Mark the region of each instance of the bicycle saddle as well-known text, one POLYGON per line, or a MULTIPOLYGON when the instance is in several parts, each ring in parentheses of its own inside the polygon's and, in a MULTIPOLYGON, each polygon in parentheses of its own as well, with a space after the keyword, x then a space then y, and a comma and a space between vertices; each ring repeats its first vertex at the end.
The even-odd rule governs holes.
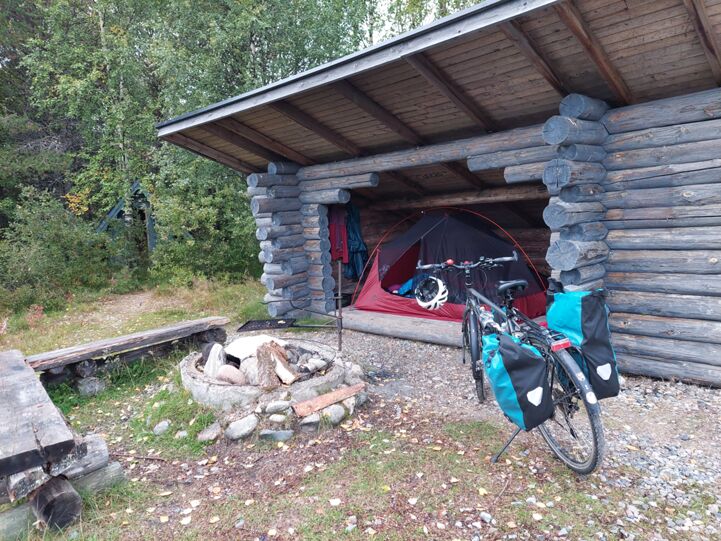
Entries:
POLYGON ((506 292, 515 290, 522 291, 528 286, 528 281, 521 279, 516 279, 518 280, 500 281, 497 290, 499 295, 503 296, 506 292))

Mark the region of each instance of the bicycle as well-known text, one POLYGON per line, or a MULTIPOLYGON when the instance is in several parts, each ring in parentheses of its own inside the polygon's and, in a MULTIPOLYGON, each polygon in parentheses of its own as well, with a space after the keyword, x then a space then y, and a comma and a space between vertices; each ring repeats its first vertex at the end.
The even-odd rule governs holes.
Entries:
MULTIPOLYGON (((546 363, 546 372, 553 399, 553 415, 538 427, 541 435, 556 456, 574 471, 580 474, 589 474, 601 464, 605 448, 605 441, 600 416, 600 407, 590 385, 572 354, 580 356, 581 352, 572 346, 568 337, 541 326, 513 306, 514 297, 529 285, 525 280, 499 281, 497 291, 502 301, 500 307, 471 286, 471 271, 478 268, 489 269, 507 262, 518 261, 515 251, 513 257, 489 258, 482 257, 477 261, 457 264, 452 260, 437 264, 417 265, 417 269, 439 272, 457 269, 464 271, 467 298, 463 318, 463 359, 465 363, 466 345, 471 355, 471 366, 479 401, 485 400, 484 371, 481 355, 481 334, 508 334, 537 349, 546 363)), ((505 451, 522 429, 518 427, 501 449, 491 460, 494 464, 505 451)))

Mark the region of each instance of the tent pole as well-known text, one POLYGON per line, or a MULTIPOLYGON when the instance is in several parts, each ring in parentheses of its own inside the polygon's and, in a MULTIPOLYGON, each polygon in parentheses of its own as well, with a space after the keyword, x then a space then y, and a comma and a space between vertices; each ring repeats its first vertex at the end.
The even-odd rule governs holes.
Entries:
POLYGON ((337 283, 338 291, 336 297, 337 307, 336 322, 338 338, 338 349, 339 353, 342 353, 342 332, 343 328, 342 319, 342 259, 338 259, 337 264, 338 274, 337 283))

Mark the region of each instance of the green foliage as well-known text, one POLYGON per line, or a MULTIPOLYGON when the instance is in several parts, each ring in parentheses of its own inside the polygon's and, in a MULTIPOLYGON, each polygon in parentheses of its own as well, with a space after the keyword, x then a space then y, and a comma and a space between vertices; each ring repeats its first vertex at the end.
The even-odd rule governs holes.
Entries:
POLYGON ((17 310, 39 303, 49 309, 57 309, 63 306, 68 293, 77 288, 98 288, 106 285, 111 275, 110 250, 106 235, 96 234, 92 227, 67 211, 58 200, 47 193, 28 188, 24 192, 15 213, 15 219, 0 241, 0 282, 4 289, 1 302, 3 308, 17 310))

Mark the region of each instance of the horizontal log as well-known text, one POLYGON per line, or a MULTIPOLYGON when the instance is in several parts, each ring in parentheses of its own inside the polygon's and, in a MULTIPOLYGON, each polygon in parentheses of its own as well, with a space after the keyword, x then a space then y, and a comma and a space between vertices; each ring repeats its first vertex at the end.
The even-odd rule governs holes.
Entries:
POLYGON ((603 145, 608 135, 604 126, 599 122, 568 117, 566 116, 553 116, 544 123, 542 130, 542 136, 545 143, 549 145, 568 145, 575 144, 598 145, 603 145))
POLYGON ((328 227, 329 223, 327 216, 306 216, 301 220, 301 224, 304 228, 309 227, 328 227))
POLYGON ((579 162, 600 162, 606 157, 607 153, 603 146, 598 145, 572 144, 571 145, 559 146, 557 152, 558 158, 579 162))
POLYGON ((327 314, 334 311, 336 308, 335 301, 331 300, 314 299, 309 306, 310 310, 312 310, 317 314, 327 314))
POLYGON ((373 210, 388 210, 422 208, 430 208, 442 206, 446 206, 503 203, 516 201, 535 200, 548 200, 547 189, 541 184, 528 185, 508 186, 438 195, 430 195, 423 198, 413 199, 403 199, 389 198, 385 201, 374 203, 373 210))
POLYGON ((335 280, 330 276, 309 276, 307 281, 308 285, 312 290, 317 290, 328 291, 332 290, 335 286, 335 280))
POLYGON ((673 125, 681 123, 698 122, 721 117, 721 89, 715 88, 705 91, 608 110, 601 121, 610 134, 639 130, 647 128, 673 125))
POLYGON ((354 175, 315 180, 308 180, 300 182, 299 186, 302 191, 317 191, 331 189, 346 189, 369 188, 377 187, 381 177, 376 173, 365 173, 358 175, 354 175))
POLYGON ((588 120, 600 120, 609 108, 609 106, 606 102, 580 94, 572 93, 564 97, 559 104, 559 113, 563 116, 588 120))
POLYGON ((296 186, 272 186, 266 189, 267 195, 272 198, 289 198, 298 197, 300 193, 300 187, 296 186))
POLYGON ((263 249, 263 254, 264 262, 269 263, 277 263, 285 261, 294 257, 297 257, 305 253, 304 246, 296 246, 296 247, 280 249, 275 249, 271 247, 263 249))
POLYGON ((689 319, 669 317, 662 317, 654 315, 622 313, 612 313, 609 318, 609 326, 612 331, 626 334, 693 341, 694 342, 721 344, 721 322, 695 319, 689 319))
POLYGON ((509 166, 504 169, 504 178, 507 183, 512 184, 537 180, 541 180, 546 165, 546 161, 540 161, 542 162, 531 163, 520 165, 515 165, 509 166))
POLYGON ((624 353, 617 355, 617 362, 620 370, 624 373, 663 379, 674 380, 716 387, 721 387, 721 368, 715 366, 697 362, 685 362, 654 359, 624 353))
POLYGON ((673 164, 665 164, 656 166, 639 168, 623 169, 611 171, 607 171, 606 180, 609 183, 617 183, 636 180, 645 179, 681 173, 721 167, 721 158, 717 159, 705 160, 698 162, 693 162, 673 164))
POLYGON ((565 227, 569 227, 576 224, 598 221, 604 217, 605 213, 605 207, 600 203, 570 203, 562 201, 557 198, 553 198, 550 203, 543 211, 543 218, 545 223, 553 230, 557 231, 565 227))
POLYGON ((263 272, 266 274, 282 274, 284 273, 282 265, 279 263, 265 263, 263 267, 263 272))
POLYGON ((304 247, 306 252, 325 252, 330 250, 330 242, 326 237, 325 239, 309 240, 305 240, 304 247))
POLYGON ((619 353, 626 353, 638 356, 646 356, 658 359, 666 359, 675 361, 698 362, 715 366, 721 366, 721 344, 716 344, 692 342, 693 341, 661 338, 618 333, 612 333, 612 341, 615 351, 619 353))
POLYGON ((323 238, 328 238, 329 234, 329 230, 327 226, 321 227, 306 227, 302 229, 302 234, 306 240, 315 240, 323 238))
POLYGON ((277 199, 266 197, 254 197, 251 201, 251 209, 254 216, 263 213, 270 213, 290 211, 297 211, 301 206, 301 201, 296 198, 283 198, 277 199))
POLYGON ((615 191, 654 188, 692 185, 701 184, 717 184, 721 183, 721 167, 696 170, 633 180, 625 180, 615 181, 608 177, 604 184, 606 191, 615 191))
POLYGON ((600 163, 576 162, 559 158, 549 161, 544 170, 542 177, 544 183, 552 194, 556 194, 563 188, 570 185, 590 183, 600 183, 604 181, 606 174, 605 168, 600 163))
POLYGON ((470 156, 524 148, 543 146, 540 124, 461 140, 398 151, 367 157, 357 158, 325 164, 305 167, 298 171, 299 179, 306 180, 345 176, 373 172, 391 171, 431 164, 465 160, 470 156))
POLYGON ((721 251, 693 250, 611 250, 606 265, 607 271, 612 272, 670 272, 679 273, 692 272, 696 274, 714 274, 721 273, 721 251))
POLYGON ((258 188, 262 187, 265 188, 278 185, 289 186, 297 185, 298 179, 292 175, 276 175, 268 173, 253 173, 247 177, 247 185, 252 188, 258 188))
POLYGON ((281 263, 280 266, 283 273, 288 274, 295 274, 306 271, 308 267, 309 263, 308 259, 304 256, 300 257, 294 257, 288 260, 281 263))
POLYGON ((604 192, 603 187, 599 184, 579 184, 581 185, 569 186, 562 189, 559 194, 559 198, 563 201, 572 203, 583 202, 595 202, 599 200, 604 192))
POLYGON ((268 193, 268 189, 263 187, 259 187, 255 188, 251 187, 247 187, 246 194, 251 197, 260 196, 266 196, 268 193))
POLYGON ((605 193, 600 197, 600 201, 607 209, 620 208, 663 207, 697 205, 701 206, 721 204, 721 189, 713 184, 702 184, 690 186, 659 188, 651 188, 639 190, 618 191, 605 193))
POLYGON ((717 159, 719 155, 719 148, 721 144, 721 140, 717 139, 709 141, 703 141, 651 148, 621 151, 609 153, 602 163, 607 170, 613 170, 639 168, 678 163, 690 163, 717 159))
POLYGON ((350 192, 342 189, 328 189, 324 190, 311 192, 302 192, 299 197, 300 201, 304 203, 335 204, 344 204, 350 202, 350 192))
POLYGON ((663 293, 710 296, 716 297, 721 296, 721 275, 672 273, 636 272, 608 272, 606 278, 608 288, 620 291, 632 291, 656 293, 663 293))
POLYGON ((271 318, 276 318, 285 314, 293 310, 302 309, 310 305, 311 300, 308 298, 295 300, 279 299, 267 303, 267 309, 271 318))
POLYGON ((679 219, 653 220, 626 220, 604 221, 604 223, 609 230, 624 229, 648 229, 674 227, 674 228, 689 227, 721 226, 721 215, 714 217, 696 217, 679 219))
POLYGON ((309 276, 332 276, 332 269, 330 264, 313 264, 309 266, 307 271, 309 276))
POLYGON ((296 234, 298 235, 293 235, 277 237, 272 239, 271 242, 272 249, 276 250, 301 246, 306 242, 302 234, 296 234))
POLYGON ((721 227, 688 227, 684 228, 613 230, 608 233, 606 241, 610 248, 614 249, 665 250, 712 250, 721 249, 721 227))
POLYGON ((607 237, 608 230, 602 222, 588 222, 586 223, 578 224, 565 228, 560 231, 560 240, 566 240, 591 241, 602 240, 607 237))
POLYGON ((261 227, 256 230, 256 238, 259 240, 266 240, 295 235, 302 234, 304 228, 299 224, 297 225, 291 225, 271 227, 261 227))
POLYGON ((598 279, 590 281, 574 284, 564 285, 564 290, 569 292, 578 291, 593 291, 605 288, 605 283, 603 279, 598 279))
POLYGON ((513 150, 502 151, 488 154, 470 156, 467 161, 468 169, 473 172, 493 169, 516 165, 534 163, 554 158, 556 154, 556 148, 552 146, 544 145, 542 146, 513 150))
POLYGON ((721 140, 721 118, 712 120, 645 129, 636 131, 617 134, 609 136, 604 145, 607 152, 612 152, 657 147, 709 140, 721 140))
POLYGON ((28 356, 27 361, 30 366, 37 371, 45 370, 92 359, 102 359, 125 352, 176 340, 222 327, 228 324, 229 320, 224 317, 208 317, 202 319, 187 321, 155 329, 138 332, 114 338, 100 340, 83 344, 28 356))
POLYGON ((280 226, 301 224, 303 215, 298 211, 291 211, 289 212, 278 212, 273 214, 271 220, 273 226, 279 227, 280 226))
POLYGON ((266 217, 255 217, 255 221, 256 227, 271 227, 273 224, 271 215, 266 217))
POLYGON ((614 289, 609 289, 607 301, 611 312, 642 314, 651 314, 659 316, 716 321, 721 321, 721 296, 709 297, 694 295, 632 291, 622 291, 614 289))
POLYGON ((109 462, 109 453, 107 445, 103 437, 96 434, 91 434, 83 438, 86 448, 86 453, 67 468, 60 472, 62 475, 71 480, 76 479, 105 467, 109 462))
POLYGON ((702 206, 683 206, 665 207, 633 208, 613 208, 608 210, 605 215, 605 220, 625 220, 629 221, 638 220, 671 220, 716 217, 721 216, 721 205, 704 205, 702 206))
POLYGON ((327 217, 328 211, 327 206, 323 204, 315 204, 302 204, 300 211, 303 216, 322 216, 327 217))
POLYGON ((603 278, 605 274, 605 268, 603 264, 595 264, 593 265, 581 267, 567 271, 561 271, 560 275, 560 279, 563 285, 576 285, 594 281, 603 278))
POLYGON ((280 296, 284 299, 290 300, 309 299, 311 296, 311 291, 304 282, 293 286, 285 287, 280 290, 281 294, 280 296))
POLYGON ((317 264, 319 263, 326 264, 330 263, 331 259, 330 251, 310 251, 306 252, 306 256, 308 259, 309 263, 313 264, 313 263, 317 264))
POLYGON ((265 284, 268 289, 281 289, 293 285, 305 282, 308 277, 307 273, 303 272, 290 275, 283 274, 279 275, 265 275, 265 284))
POLYGON ((268 165, 268 173, 274 175, 294 175, 299 170, 301 166, 299 164, 292 162, 270 162, 268 165))
POLYGON ((549 247, 545 258, 553 269, 564 271, 568 271, 580 267, 590 265, 604 261, 607 257, 609 252, 608 246, 603 241, 593 241, 587 242, 563 240, 558 240, 549 247))

